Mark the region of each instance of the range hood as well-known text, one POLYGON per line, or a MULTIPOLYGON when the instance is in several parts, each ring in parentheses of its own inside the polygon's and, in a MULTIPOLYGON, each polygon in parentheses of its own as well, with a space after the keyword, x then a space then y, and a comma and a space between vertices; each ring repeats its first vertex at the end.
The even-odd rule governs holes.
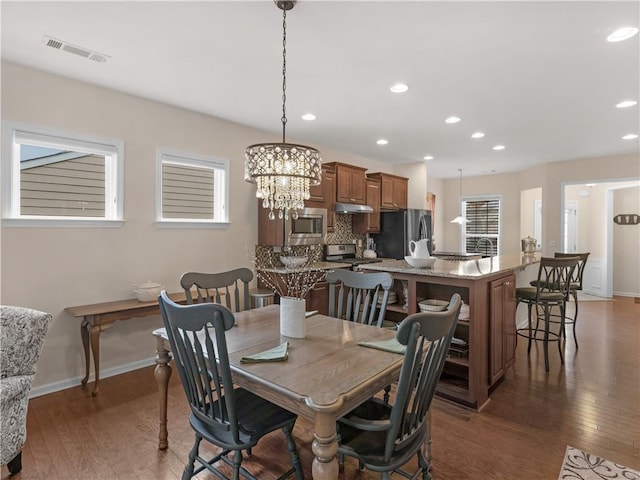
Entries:
POLYGON ((373 213, 373 209, 367 205, 354 204, 337 202, 335 205, 335 209, 336 213, 346 214, 369 213, 373 213))

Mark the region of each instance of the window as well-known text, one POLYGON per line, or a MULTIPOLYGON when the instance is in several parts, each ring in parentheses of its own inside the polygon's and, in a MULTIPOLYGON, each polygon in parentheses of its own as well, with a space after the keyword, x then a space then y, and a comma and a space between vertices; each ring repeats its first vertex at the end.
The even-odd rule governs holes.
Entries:
POLYGON ((168 226, 200 226, 205 225, 218 226, 228 224, 228 161, 174 152, 158 150, 158 173, 157 218, 159 223, 168 226))
POLYGON ((3 134, 3 159, 2 163, 3 191, 3 224, 25 226, 68 225, 107 226, 120 226, 123 219, 122 190, 122 163, 124 147, 122 141, 92 137, 6 122, 3 134))
POLYGON ((484 197, 463 200, 462 205, 463 214, 468 221, 463 227, 463 248, 466 253, 481 253, 485 256, 496 256, 500 250, 500 216, 501 201, 500 197, 484 197))

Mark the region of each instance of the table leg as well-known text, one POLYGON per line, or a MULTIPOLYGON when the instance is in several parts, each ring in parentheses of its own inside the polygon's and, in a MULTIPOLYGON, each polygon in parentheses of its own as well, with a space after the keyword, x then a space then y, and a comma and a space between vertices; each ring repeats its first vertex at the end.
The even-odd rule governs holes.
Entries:
POLYGON ((336 457, 338 447, 336 431, 336 419, 334 415, 326 413, 322 413, 316 412, 314 422, 314 439, 312 445, 312 449, 315 455, 312 465, 312 475, 314 480, 329 480, 338 478, 338 463, 336 457))
POLYGON ((99 392, 99 379, 100 349, 100 334, 102 329, 101 326, 91 326, 90 330, 91 350, 93 354, 95 375, 94 388, 92 392, 92 396, 97 396, 99 392))
POLYGON ((158 449, 163 450, 168 448, 167 410, 168 398, 168 386, 172 371, 170 364, 171 357, 170 353, 164 345, 164 341, 161 337, 157 337, 156 364, 154 375, 158 386, 159 394, 159 440, 158 449))
POLYGON ((90 326, 88 321, 85 317, 81 324, 80 329, 81 337, 84 351, 85 359, 85 376, 82 381, 81 380, 82 385, 86 385, 88 381, 90 373, 90 354, 89 331, 90 326))

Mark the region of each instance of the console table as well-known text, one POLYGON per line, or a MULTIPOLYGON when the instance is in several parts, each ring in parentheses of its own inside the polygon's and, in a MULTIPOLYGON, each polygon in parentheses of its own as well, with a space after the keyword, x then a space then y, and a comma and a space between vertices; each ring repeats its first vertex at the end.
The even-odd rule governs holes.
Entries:
MULTIPOLYGON (((149 302, 141 302, 136 299, 122 300, 102 303, 69 307, 64 310, 74 317, 83 319, 80 326, 80 331, 85 357, 85 376, 82 381, 82 385, 86 385, 89 379, 90 369, 90 357, 92 351, 94 360, 95 380, 92 395, 96 396, 99 391, 100 365, 100 336, 101 332, 113 326, 116 321, 155 315, 160 315, 157 299, 149 302)), ((172 300, 178 303, 186 303, 185 292, 169 294, 172 300)))

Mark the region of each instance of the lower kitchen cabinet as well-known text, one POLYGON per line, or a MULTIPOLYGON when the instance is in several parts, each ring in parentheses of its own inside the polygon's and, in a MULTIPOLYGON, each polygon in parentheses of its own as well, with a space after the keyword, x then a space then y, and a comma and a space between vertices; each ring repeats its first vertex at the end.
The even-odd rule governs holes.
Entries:
POLYGON ((317 310, 320 314, 327 315, 328 313, 328 282, 323 281, 316 284, 314 288, 306 295, 306 307, 307 311, 317 310))
POLYGON ((516 338, 515 315, 516 310, 515 295, 515 287, 516 279, 515 274, 490 282, 490 329, 489 334, 490 348, 489 371, 489 385, 492 386, 502 379, 507 368, 513 364, 515 357, 516 338))
MULTIPOLYGON (((469 317, 458 321, 454 337, 458 345, 453 342, 436 391, 439 396, 478 410, 486 403, 489 397, 490 388, 503 378, 505 371, 514 362, 515 346, 515 274, 508 272, 477 279, 444 277, 391 272, 394 278, 393 288, 397 298, 396 303, 387 306, 387 318, 398 322, 407 315, 420 311, 418 302, 425 299, 449 300, 454 293, 458 293, 469 307, 469 317)), ((360 270, 366 270, 366 266, 362 266, 360 270)))

